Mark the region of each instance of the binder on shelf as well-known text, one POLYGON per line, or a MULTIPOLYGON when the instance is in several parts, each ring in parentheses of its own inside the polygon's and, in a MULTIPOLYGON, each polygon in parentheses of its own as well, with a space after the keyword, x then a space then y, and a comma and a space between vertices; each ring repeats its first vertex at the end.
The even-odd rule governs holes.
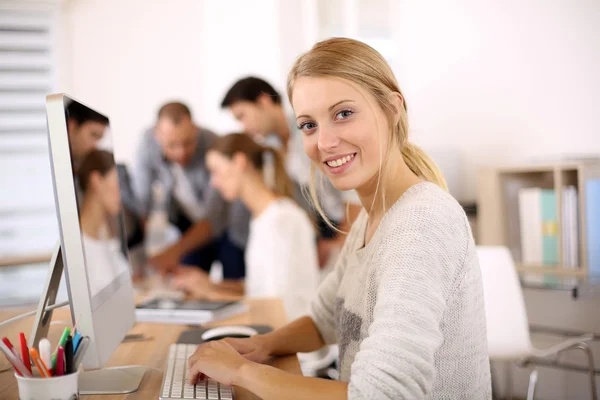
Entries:
POLYGON ((540 188, 521 188, 518 193, 519 205, 519 215, 521 242, 522 262, 527 265, 541 265, 543 261, 543 253, 541 229, 542 222, 540 206, 540 188))
POLYGON ((555 266, 559 264, 558 255, 558 222, 556 194, 555 190, 543 189, 534 187, 532 188, 523 188, 519 190, 519 213, 521 237, 522 262, 526 265, 548 265, 555 266))
POLYGON ((579 252, 580 247, 579 232, 579 224, 578 222, 579 216, 578 195, 575 186, 567 186, 562 188, 562 249, 563 267, 571 269, 576 269, 580 267, 579 252))
POLYGON ((585 182, 585 213, 587 233, 587 256, 589 275, 600 276, 600 179, 592 179, 585 182))
POLYGON ((542 231, 542 250, 543 254, 542 259, 544 265, 559 265, 558 254, 558 230, 556 192, 553 190, 541 189, 539 195, 541 207, 542 231))

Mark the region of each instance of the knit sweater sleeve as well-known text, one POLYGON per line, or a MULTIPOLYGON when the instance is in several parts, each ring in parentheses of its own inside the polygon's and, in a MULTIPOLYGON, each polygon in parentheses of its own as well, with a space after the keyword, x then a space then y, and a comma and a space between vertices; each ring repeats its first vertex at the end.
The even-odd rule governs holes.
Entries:
POLYGON ((460 277, 468 244, 466 227, 462 223, 452 224, 449 220, 457 220, 447 215, 448 211, 425 204, 413 204, 391 218, 383 229, 376 242, 377 250, 373 260, 377 270, 374 297, 373 321, 368 328, 368 335, 362 342, 351 367, 348 395, 348 399, 424 399, 430 394, 435 376, 434 356, 444 340, 441 329, 441 321, 446 308, 447 300, 460 277))

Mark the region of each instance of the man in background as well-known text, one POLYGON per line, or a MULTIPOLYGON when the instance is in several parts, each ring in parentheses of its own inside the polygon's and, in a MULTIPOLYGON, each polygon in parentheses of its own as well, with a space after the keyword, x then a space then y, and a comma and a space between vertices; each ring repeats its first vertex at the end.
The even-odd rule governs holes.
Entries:
MULTIPOLYGON (((98 149, 101 141, 106 137, 109 124, 109 119, 103 115, 73 100, 66 108, 66 114, 67 128, 71 158, 75 182, 76 195, 78 206, 82 206, 83 193, 77 176, 81 165, 89 154, 98 149)), ((136 216, 138 209, 135 197, 128 190, 127 180, 125 180, 125 165, 117 164, 121 200, 123 205, 123 212, 125 219, 125 230, 127 234, 128 246, 130 250, 141 241, 141 234, 139 220, 136 216)), ((121 229, 114 224, 108 226, 115 231, 121 229)))
MULTIPOLYGON (((284 155, 287 173, 296 184, 296 201, 315 218, 320 234, 318 244, 319 264, 323 268, 328 260, 340 249, 344 242, 345 236, 328 226, 304 197, 302 192, 302 188, 307 188, 310 182, 310 161, 304 152, 301 134, 298 129, 293 115, 286 115, 280 94, 267 82, 259 78, 253 77, 248 77, 238 81, 229 89, 222 102, 222 108, 229 109, 233 115, 243 126, 245 131, 257 140, 272 146, 279 147, 284 155)), ((343 192, 336 190, 328 180, 323 178, 322 190, 319 194, 325 214, 333 224, 343 232, 348 232, 361 208, 358 198, 354 192, 343 192)))
POLYGON ((109 122, 108 118, 89 108, 88 108, 77 102, 71 102, 66 109, 67 129, 70 148, 73 165, 73 169, 76 171, 79 165, 88 153, 97 148, 98 144, 102 139, 109 122))
POLYGON ((173 271, 181 264, 198 266, 208 272, 214 260, 220 260, 223 266, 223 278, 235 280, 245 278, 244 251, 248 233, 250 216, 247 209, 239 202, 228 204, 209 183, 209 173, 205 165, 206 153, 213 145, 216 138, 215 134, 194 124, 190 110, 185 104, 173 102, 164 105, 160 108, 156 125, 145 133, 140 144, 133 176, 133 186, 140 203, 143 215, 147 218, 153 206, 152 187, 157 183, 161 186, 170 222, 180 230, 182 235, 178 241, 151 259, 149 263, 163 272, 173 271))

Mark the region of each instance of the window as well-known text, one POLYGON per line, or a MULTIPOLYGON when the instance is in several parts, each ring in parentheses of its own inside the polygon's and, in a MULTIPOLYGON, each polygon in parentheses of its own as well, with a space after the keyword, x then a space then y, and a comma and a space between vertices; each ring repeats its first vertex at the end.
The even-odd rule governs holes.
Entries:
POLYGON ((20 264, 25 259, 43 259, 51 253, 59 238, 50 169, 45 110, 45 96, 55 89, 55 70, 52 52, 54 15, 52 11, 14 10, 3 10, 0 14, 0 172, 0 266, 13 263, 20 264))
POLYGON ((329 0, 316 2, 317 23, 317 39, 322 40, 332 37, 349 37, 365 42, 381 53, 389 62, 393 61, 397 51, 397 46, 393 42, 395 12, 392 0, 329 0))

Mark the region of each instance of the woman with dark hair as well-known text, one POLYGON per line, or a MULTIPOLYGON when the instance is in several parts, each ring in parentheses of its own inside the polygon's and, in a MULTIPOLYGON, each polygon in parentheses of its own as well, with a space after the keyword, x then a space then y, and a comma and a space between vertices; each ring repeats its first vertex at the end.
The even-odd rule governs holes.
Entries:
POLYGON ((246 279, 242 281, 227 281, 217 284, 210 283, 206 273, 190 268, 180 269, 173 280, 174 286, 183 289, 200 298, 219 298, 245 295, 252 297, 281 297, 288 316, 295 318, 308 313, 310 301, 316 292, 318 283, 318 268, 315 241, 315 230, 307 214, 292 200, 293 186, 285 171, 280 154, 272 148, 262 146, 245 134, 231 134, 218 139, 207 155, 207 166, 211 173, 211 183, 227 201, 240 200, 251 212, 248 243, 245 254, 246 264, 246 279))
POLYGON ((93 296, 109 285, 124 273, 129 273, 129 263, 122 247, 119 235, 113 234, 119 230, 119 217, 121 210, 121 203, 117 170, 112 153, 101 150, 93 150, 83 160, 78 170, 78 179, 81 190, 79 202, 79 216, 90 286, 93 296))

